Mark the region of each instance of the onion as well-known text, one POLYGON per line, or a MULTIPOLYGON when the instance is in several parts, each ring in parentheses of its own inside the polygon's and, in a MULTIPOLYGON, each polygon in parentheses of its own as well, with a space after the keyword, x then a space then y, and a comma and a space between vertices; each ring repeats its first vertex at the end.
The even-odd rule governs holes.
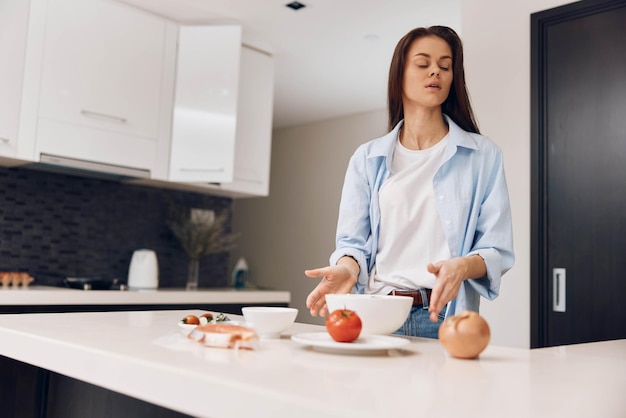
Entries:
POLYGON ((441 325, 438 332, 439 340, 446 351, 453 357, 464 359, 472 359, 477 357, 488 345, 490 338, 490 330, 487 321, 477 313, 472 311, 464 311, 456 315, 447 318, 441 325))

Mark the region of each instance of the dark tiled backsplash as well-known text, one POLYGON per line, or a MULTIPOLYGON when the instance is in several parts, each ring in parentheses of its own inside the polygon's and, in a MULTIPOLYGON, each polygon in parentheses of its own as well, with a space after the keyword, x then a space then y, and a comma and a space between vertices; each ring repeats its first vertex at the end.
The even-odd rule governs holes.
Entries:
MULTIPOLYGON (((134 249, 146 248, 156 251, 159 263, 159 287, 185 287, 189 259, 167 226, 170 206, 210 209, 218 213, 227 210, 232 218, 232 200, 228 198, 124 184, 119 182, 32 170, 25 168, 0 168, 0 271, 26 271, 35 278, 35 284, 61 284, 65 277, 90 277, 119 278, 121 282, 126 282, 130 260, 134 249)), ((207 256, 200 263, 200 287, 219 287, 228 285, 228 272, 229 252, 207 256)))

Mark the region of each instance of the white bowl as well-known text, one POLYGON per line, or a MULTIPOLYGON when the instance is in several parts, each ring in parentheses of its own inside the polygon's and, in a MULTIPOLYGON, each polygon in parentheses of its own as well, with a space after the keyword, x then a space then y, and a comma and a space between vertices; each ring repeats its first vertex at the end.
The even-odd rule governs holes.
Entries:
POLYGON ((288 329, 294 322, 299 309, 284 307, 242 307, 242 313, 246 322, 250 322, 260 338, 279 338, 281 333, 288 329))
POLYGON ((379 295, 351 294, 327 294, 325 297, 329 313, 339 309, 347 309, 355 311, 362 321, 362 326, 361 335, 370 335, 374 334, 383 335, 390 334, 398 330, 404 323, 408 317, 413 303, 413 298, 405 296, 379 295))

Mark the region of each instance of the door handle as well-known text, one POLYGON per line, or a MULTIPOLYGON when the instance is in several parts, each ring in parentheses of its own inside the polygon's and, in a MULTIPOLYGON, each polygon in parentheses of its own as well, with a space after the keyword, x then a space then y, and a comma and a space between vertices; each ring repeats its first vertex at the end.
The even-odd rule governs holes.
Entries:
POLYGON ((566 268, 553 268, 553 311, 558 312, 566 312, 566 268))

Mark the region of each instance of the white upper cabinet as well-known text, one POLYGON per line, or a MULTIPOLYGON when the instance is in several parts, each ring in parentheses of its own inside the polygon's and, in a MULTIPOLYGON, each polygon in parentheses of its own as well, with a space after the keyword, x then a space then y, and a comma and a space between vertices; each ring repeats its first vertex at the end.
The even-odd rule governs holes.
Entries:
POLYGON ((42 77, 39 117, 59 122, 91 127, 156 140, 158 133, 158 124, 165 27, 163 20, 117 3, 99 0, 50 0, 48 11, 42 77))
POLYGON ((101 164, 130 170, 131 175, 147 177, 164 177, 167 173, 170 135, 172 96, 175 67, 176 25, 164 19, 112 0, 31 0, 31 14, 26 62, 25 84, 32 87, 24 91, 20 129, 20 151, 25 156, 32 155, 34 160, 70 164, 75 160, 80 164, 101 164))
POLYGON ((228 182, 233 180, 233 170, 237 121, 237 105, 239 78, 241 39, 241 26, 217 25, 215 26, 180 26, 179 35, 172 132, 169 180, 180 182, 228 182))
MULTIPOLYGON (((240 36, 240 29, 226 26, 181 27, 180 35, 172 136, 169 184, 159 183, 163 187, 170 187, 235 198, 265 196, 269 194, 274 78, 274 62, 270 54, 236 43, 240 36)), ((145 184, 150 182, 138 181, 145 184)))
POLYGON ((26 39, 28 23, 28 2, 24 0, 0 0, 0 7, 0 144, 0 156, 15 157, 17 153, 17 145, 20 107, 22 91, 22 84, 24 68, 24 60, 26 39))
POLYGON ((200 182, 191 183, 201 191, 234 198, 268 196, 269 190, 273 106, 274 66, 273 59, 270 54, 249 47, 243 46, 241 50, 238 86, 238 95, 236 115, 236 132, 234 146, 234 156, 233 179, 229 181, 216 181, 212 183, 200 182))
POLYGON ((269 180, 272 126, 274 65, 271 55, 242 45, 242 29, 240 25, 181 26, 164 18, 113 0, 0 0, 0 165, 37 162, 87 171, 98 171, 133 178, 139 183, 234 197, 268 196, 269 180))
POLYGON ((221 188, 235 193, 234 196, 268 196, 269 191, 273 106, 274 69, 273 58, 268 54, 243 46, 241 57, 235 157, 234 178, 233 182, 221 184, 221 188))

